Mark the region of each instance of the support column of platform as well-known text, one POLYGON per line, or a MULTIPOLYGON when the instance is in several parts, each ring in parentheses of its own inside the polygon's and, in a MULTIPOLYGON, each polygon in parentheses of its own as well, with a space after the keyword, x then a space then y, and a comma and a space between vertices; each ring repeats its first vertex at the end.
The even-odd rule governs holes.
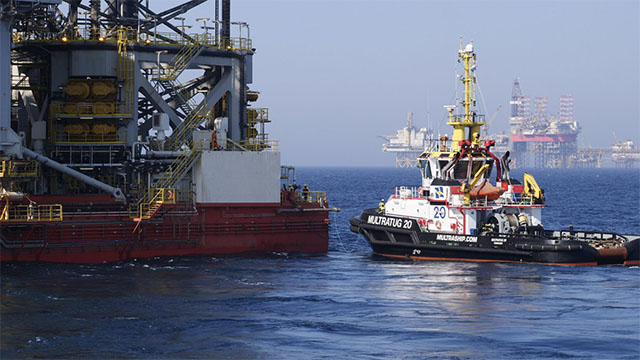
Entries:
POLYGON ((238 59, 233 59, 231 69, 225 69, 225 72, 230 70, 231 82, 229 92, 230 96, 227 105, 228 107, 227 112, 229 120, 229 137, 233 140, 237 141, 242 139, 242 124, 245 117, 242 112, 244 108, 241 104, 241 97, 243 90, 243 86, 241 64, 242 62, 238 59))
POLYGON ((11 105, 11 66, 10 62, 11 40, 11 36, 10 25, 8 21, 0 21, 0 71, 2 72, 0 78, 1 79, 0 86, 0 104, 1 102, 0 111, 0 127, 10 127, 11 105))
POLYGON ((21 146, 21 138, 11 128, 11 59, 10 55, 11 51, 11 31, 9 19, 5 18, 0 22, 0 100, 0 150, 6 154, 13 154, 22 157, 21 146))

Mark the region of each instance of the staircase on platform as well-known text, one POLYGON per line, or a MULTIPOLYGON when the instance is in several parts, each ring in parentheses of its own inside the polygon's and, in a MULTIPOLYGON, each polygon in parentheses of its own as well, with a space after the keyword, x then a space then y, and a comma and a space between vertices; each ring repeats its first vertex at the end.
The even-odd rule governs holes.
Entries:
POLYGON ((196 38, 191 41, 188 41, 166 66, 157 70, 152 79, 156 81, 177 104, 177 106, 185 115, 183 121, 174 129, 172 134, 165 144, 165 150, 175 151, 188 141, 192 132, 204 119, 208 114, 208 107, 204 104, 198 105, 192 98, 185 95, 184 92, 179 90, 183 85, 176 79, 188 66, 195 57, 198 56, 204 47, 196 38))
POLYGON ((174 57, 170 61, 166 66, 157 69, 152 79, 162 87, 178 105, 178 106, 187 117, 198 105, 192 99, 185 96, 182 92, 178 90, 182 85, 178 80, 179 75, 184 71, 195 57, 199 55, 204 47, 195 39, 192 41, 188 41, 174 57))
POLYGON ((209 108, 207 104, 201 104, 196 106, 194 110, 177 126, 173 130, 172 135, 164 142, 164 149, 170 151, 178 151, 182 146, 188 142, 193 131, 197 126, 203 122, 205 118, 209 116, 209 108))
POLYGON ((193 146, 193 142, 189 141, 183 153, 172 162, 167 169, 154 183, 148 192, 136 203, 130 207, 130 217, 138 221, 147 220, 153 217, 158 211, 162 205, 168 203, 172 204, 176 203, 176 190, 173 186, 191 169, 201 153, 201 149, 197 147, 193 146))
POLYGON ((201 147, 194 146, 191 136, 194 129, 203 122, 209 111, 208 105, 204 104, 198 105, 193 99, 186 96, 179 90, 182 85, 176 78, 186 69, 191 62, 203 50, 203 45, 195 39, 187 42, 165 67, 157 69, 152 79, 163 88, 178 105, 180 109, 185 115, 183 120, 173 131, 171 135, 164 144, 164 149, 171 151, 180 151, 181 155, 176 158, 153 184, 149 191, 130 208, 130 217, 138 221, 151 219, 160 209, 165 204, 174 204, 176 200, 176 190, 174 186, 193 166, 201 152, 201 147))

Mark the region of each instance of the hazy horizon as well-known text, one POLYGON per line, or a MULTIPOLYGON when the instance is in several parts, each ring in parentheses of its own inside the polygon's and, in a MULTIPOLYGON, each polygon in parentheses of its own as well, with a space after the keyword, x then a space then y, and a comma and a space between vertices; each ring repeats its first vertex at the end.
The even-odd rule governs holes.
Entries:
MULTIPOLYGON (((262 92, 255 107, 269 107, 272 122, 266 129, 271 139, 279 140, 283 164, 311 166, 393 166, 394 156, 382 152, 380 135, 390 135, 405 126, 408 111, 413 113, 416 127, 426 127, 429 116, 435 132, 450 133, 443 105, 451 104, 455 91, 459 36, 466 42, 473 40, 477 56, 477 75, 486 108, 478 95, 478 106, 489 117, 502 105, 491 130, 508 131, 509 103, 513 80, 519 78, 523 95, 548 97, 550 114, 557 114, 560 94, 573 94, 575 119, 582 127, 578 146, 608 147, 614 143, 614 131, 620 140, 630 139, 640 146, 640 24, 640 9, 638 1, 535 1, 287 1, 231 0, 231 21, 248 21, 255 49, 253 90, 262 92)), ((185 14, 188 23, 197 28, 196 17, 214 17, 214 1, 210 0, 185 14)), ((150 4, 155 11, 175 4, 163 0, 150 4)))

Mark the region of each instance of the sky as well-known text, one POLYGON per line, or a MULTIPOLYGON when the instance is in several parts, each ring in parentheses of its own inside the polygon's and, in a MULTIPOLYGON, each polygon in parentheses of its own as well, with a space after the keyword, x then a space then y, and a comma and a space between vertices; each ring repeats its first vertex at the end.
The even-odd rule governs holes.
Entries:
MULTIPOLYGON (((614 134, 621 140, 631 139, 640 147, 640 1, 628 1, 355 1, 303 0, 299 1, 231 0, 231 20, 248 22, 255 49, 252 89, 262 93, 255 107, 268 107, 272 122, 267 129, 270 139, 279 140, 283 164, 298 166, 393 166, 394 156, 380 151, 383 141, 379 136, 392 134, 406 125, 407 112, 413 112, 415 126, 425 127, 430 123, 436 132, 449 133, 444 106, 454 102, 459 65, 456 61, 460 35, 466 42, 473 40, 477 58, 477 77, 483 100, 479 99, 480 109, 489 119, 501 104, 491 130, 508 131, 509 103, 514 79, 519 78, 523 95, 549 97, 549 114, 557 114, 560 94, 574 94, 574 118, 582 127, 578 146, 608 147, 615 143, 614 134)), ((185 14, 187 24, 199 25, 194 18, 214 16, 214 1, 210 0, 185 14)), ((151 6, 155 11, 175 5, 172 0, 152 0, 151 6)))

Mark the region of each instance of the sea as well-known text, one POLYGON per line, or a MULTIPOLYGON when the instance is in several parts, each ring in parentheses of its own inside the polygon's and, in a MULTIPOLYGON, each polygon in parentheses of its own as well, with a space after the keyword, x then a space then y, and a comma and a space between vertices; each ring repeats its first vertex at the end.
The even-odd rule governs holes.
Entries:
MULTIPOLYGON (((281 253, 226 257, 176 257, 145 259, 99 265, 38 264, 1 264, 0 359, 90 359, 419 359, 640 359, 640 268, 619 266, 573 267, 547 265, 396 260, 374 255, 363 237, 349 231, 349 219, 365 208, 375 207, 399 185, 420 185, 417 169, 375 168, 303 168, 297 168, 297 182, 316 190, 327 190, 329 203, 342 211, 331 214, 330 249, 326 254, 316 256, 281 253)), ((614 231, 624 234, 640 234, 640 169, 571 169, 532 171, 539 185, 545 190, 548 208, 543 213, 544 228, 614 231)), ((522 179, 523 172, 512 171, 513 176, 522 179)))

